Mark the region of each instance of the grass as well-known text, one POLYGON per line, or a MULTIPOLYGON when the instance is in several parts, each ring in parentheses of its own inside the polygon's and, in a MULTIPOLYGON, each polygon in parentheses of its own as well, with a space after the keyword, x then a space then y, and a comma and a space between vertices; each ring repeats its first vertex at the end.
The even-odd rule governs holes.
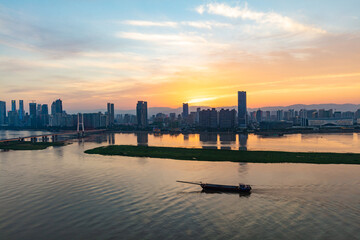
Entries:
POLYGON ((206 149, 184 148, 162 147, 136 146, 130 145, 111 145, 87 150, 84 153, 90 154, 113 155, 136 157, 142 157, 161 158, 185 160, 206 161, 218 161, 241 162, 264 163, 302 163, 325 164, 360 164, 360 154, 346 153, 314 153, 267 151, 246 151, 228 150, 206 149))
POLYGON ((30 142, 26 141, 22 142, 18 141, 13 141, 9 142, 4 142, 0 143, 0 149, 9 150, 42 150, 48 148, 46 147, 55 146, 63 146, 67 143, 63 142, 30 142))

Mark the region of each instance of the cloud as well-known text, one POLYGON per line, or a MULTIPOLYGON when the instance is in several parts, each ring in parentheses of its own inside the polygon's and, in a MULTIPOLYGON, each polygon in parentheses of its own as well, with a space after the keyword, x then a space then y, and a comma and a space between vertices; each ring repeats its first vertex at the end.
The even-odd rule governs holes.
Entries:
POLYGON ((245 20, 249 20, 254 21, 259 24, 273 25, 289 32, 298 33, 304 32, 316 34, 324 34, 327 32, 320 28, 300 23, 286 16, 284 16, 274 12, 264 12, 254 11, 248 8, 247 2, 242 6, 237 6, 233 7, 228 5, 224 3, 210 3, 208 4, 202 5, 196 8, 196 11, 200 14, 206 13, 211 14, 223 16, 231 18, 239 18, 245 20))
POLYGON ((183 21, 179 22, 167 21, 153 21, 133 20, 127 20, 122 22, 123 24, 135 26, 146 27, 167 27, 174 28, 184 26, 188 26, 196 28, 211 29, 214 27, 229 27, 232 25, 227 23, 222 23, 211 21, 183 21))
POLYGON ((152 26, 163 27, 177 27, 178 25, 178 23, 169 21, 161 22, 148 21, 134 20, 127 20, 122 22, 125 23, 123 24, 138 26, 148 27, 152 26))
POLYGON ((145 41, 162 43, 166 44, 185 45, 202 42, 202 43, 206 43, 206 40, 203 38, 198 36, 194 36, 181 34, 147 34, 135 32, 120 32, 115 35, 119 38, 123 38, 127 39, 145 41))

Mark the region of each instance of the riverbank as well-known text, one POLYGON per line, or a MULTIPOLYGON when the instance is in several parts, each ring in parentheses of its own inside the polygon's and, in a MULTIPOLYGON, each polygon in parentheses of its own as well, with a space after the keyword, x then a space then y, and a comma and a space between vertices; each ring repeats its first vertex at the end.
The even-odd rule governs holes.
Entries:
POLYGON ((115 155, 137 157, 141 157, 162 158, 182 160, 207 161, 218 161, 241 162, 264 163, 302 163, 325 164, 360 164, 360 154, 346 153, 309 153, 269 151, 245 151, 227 150, 207 149, 185 148, 161 147, 138 146, 128 145, 112 145, 108 146, 100 147, 84 151, 88 154, 115 155))
POLYGON ((42 150, 47 148, 51 146, 63 146, 67 144, 68 143, 62 142, 34 142, 22 141, 24 142, 18 141, 13 141, 9 142, 4 142, 0 143, 0 149, 7 150, 42 150))

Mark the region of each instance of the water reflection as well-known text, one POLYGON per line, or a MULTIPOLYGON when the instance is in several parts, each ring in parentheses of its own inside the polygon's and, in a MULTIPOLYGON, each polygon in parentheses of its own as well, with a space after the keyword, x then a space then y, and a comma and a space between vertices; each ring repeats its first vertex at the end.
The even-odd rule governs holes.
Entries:
MULTIPOLYGON (((148 133, 146 132, 140 132, 136 133, 137 140, 137 144, 140 146, 148 146, 148 133)), ((154 133, 154 137, 160 137, 162 136, 155 135, 154 133)))
POLYGON ((248 134, 239 134, 239 146, 240 144, 239 150, 243 151, 247 151, 247 144, 248 138, 248 134))
POLYGON ((241 177, 242 177, 248 173, 248 164, 246 163, 239 163, 238 172, 241 177))
POLYGON ((231 144, 236 142, 236 134, 234 133, 219 133, 220 139, 221 144, 231 144))
POLYGON ((109 133, 108 136, 108 144, 112 145, 115 144, 115 134, 113 133, 109 133))
POLYGON ((217 143, 217 139, 218 135, 217 133, 203 132, 204 133, 200 133, 200 141, 206 143, 217 143))

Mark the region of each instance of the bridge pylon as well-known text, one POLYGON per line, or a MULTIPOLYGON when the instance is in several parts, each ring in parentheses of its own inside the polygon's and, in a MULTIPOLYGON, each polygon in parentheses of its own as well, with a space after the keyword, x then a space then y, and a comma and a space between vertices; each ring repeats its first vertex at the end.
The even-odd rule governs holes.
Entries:
POLYGON ((78 137, 81 138, 79 137, 84 137, 84 131, 85 133, 84 124, 84 120, 83 115, 82 113, 78 113, 77 125, 77 129, 78 137))

